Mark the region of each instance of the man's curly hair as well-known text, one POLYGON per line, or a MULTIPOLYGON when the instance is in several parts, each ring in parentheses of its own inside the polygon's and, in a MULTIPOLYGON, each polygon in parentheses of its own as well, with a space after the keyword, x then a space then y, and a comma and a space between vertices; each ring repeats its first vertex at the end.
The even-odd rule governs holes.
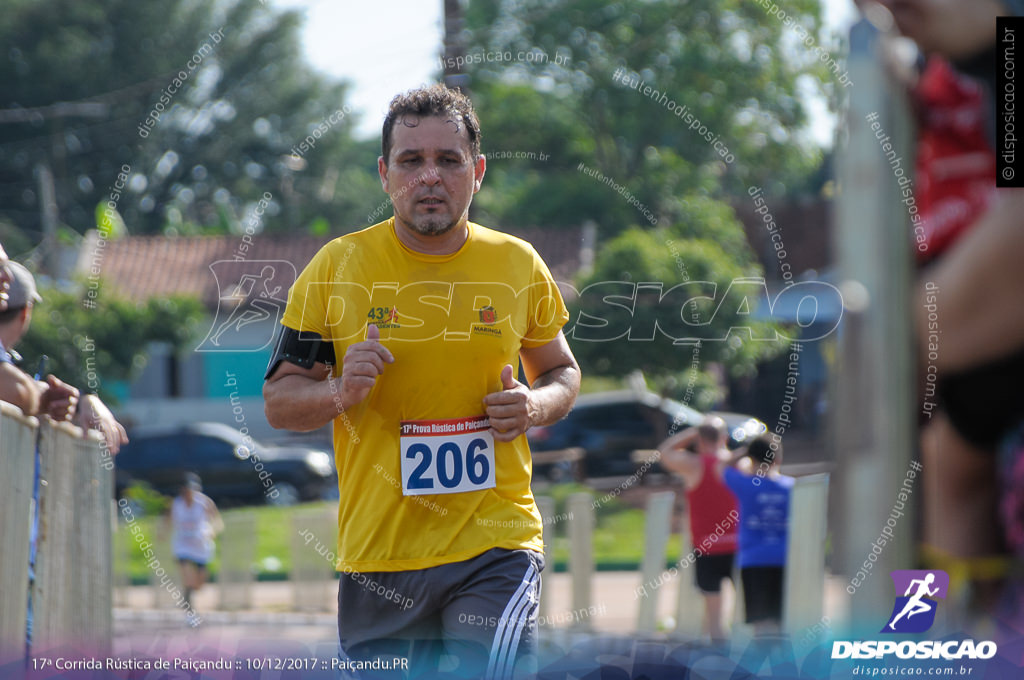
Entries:
POLYGON ((457 125, 466 127, 469 137, 472 155, 474 159, 480 154, 481 142, 480 124, 471 101, 463 94, 442 84, 434 84, 427 87, 420 88, 395 96, 389 106, 389 110, 383 124, 382 135, 382 154, 385 164, 388 163, 393 141, 393 127, 399 123, 413 127, 417 124, 419 118, 430 116, 449 116, 457 125))

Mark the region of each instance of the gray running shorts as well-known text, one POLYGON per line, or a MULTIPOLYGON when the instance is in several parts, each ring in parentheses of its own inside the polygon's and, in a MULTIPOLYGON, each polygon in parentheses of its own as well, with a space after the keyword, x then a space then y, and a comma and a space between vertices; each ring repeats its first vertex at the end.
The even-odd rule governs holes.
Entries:
POLYGON ((511 678, 535 671, 537 648, 537 609, 540 593, 540 573, 544 566, 543 554, 530 550, 511 550, 494 548, 465 561, 419 570, 391 572, 340 573, 338 623, 342 662, 354 671, 348 675, 355 678, 413 678, 440 671, 445 677, 486 678, 511 678))

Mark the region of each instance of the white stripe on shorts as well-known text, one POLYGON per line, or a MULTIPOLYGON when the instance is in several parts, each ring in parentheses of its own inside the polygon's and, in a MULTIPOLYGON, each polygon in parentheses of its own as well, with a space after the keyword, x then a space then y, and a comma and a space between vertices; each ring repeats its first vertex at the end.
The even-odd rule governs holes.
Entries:
POLYGON ((510 662, 514 662, 515 654, 523 630, 529 619, 530 606, 533 602, 531 595, 535 591, 537 579, 539 575, 533 564, 531 563, 514 595, 510 598, 497 627, 492 645, 486 679, 510 677, 511 669, 510 662))

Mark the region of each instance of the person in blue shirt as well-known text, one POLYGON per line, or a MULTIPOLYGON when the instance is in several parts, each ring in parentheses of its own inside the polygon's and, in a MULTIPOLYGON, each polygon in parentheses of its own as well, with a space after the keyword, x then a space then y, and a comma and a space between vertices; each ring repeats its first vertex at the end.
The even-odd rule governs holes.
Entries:
POLYGON ((742 580, 747 623, 754 625, 755 635, 777 634, 781 630, 783 581, 786 558, 791 490, 795 480, 778 472, 782 458, 782 447, 765 435, 756 439, 748 446, 745 457, 737 467, 725 467, 722 471, 724 482, 736 496, 739 506, 739 538, 738 561, 742 580))

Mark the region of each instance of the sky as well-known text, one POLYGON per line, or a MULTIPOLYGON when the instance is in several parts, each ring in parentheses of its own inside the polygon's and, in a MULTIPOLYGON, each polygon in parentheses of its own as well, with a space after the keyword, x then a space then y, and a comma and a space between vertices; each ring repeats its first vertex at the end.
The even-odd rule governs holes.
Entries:
MULTIPOLYGON (((439 70, 438 59, 443 30, 443 0, 396 0, 358 3, 358 11, 351 10, 355 3, 333 0, 272 0, 274 7, 303 10, 306 19, 303 42, 308 60, 314 67, 332 76, 350 81, 352 85, 350 102, 361 116, 356 132, 360 137, 372 138, 377 136, 390 99, 397 93, 428 82, 439 70), (382 41, 382 27, 389 27, 387 42, 382 41)), ((811 101, 809 108, 813 123, 810 134, 819 144, 830 144, 836 119, 828 113, 825 101, 811 101)), ((855 16, 853 0, 822 0, 827 27, 839 29, 847 28, 855 16)))

